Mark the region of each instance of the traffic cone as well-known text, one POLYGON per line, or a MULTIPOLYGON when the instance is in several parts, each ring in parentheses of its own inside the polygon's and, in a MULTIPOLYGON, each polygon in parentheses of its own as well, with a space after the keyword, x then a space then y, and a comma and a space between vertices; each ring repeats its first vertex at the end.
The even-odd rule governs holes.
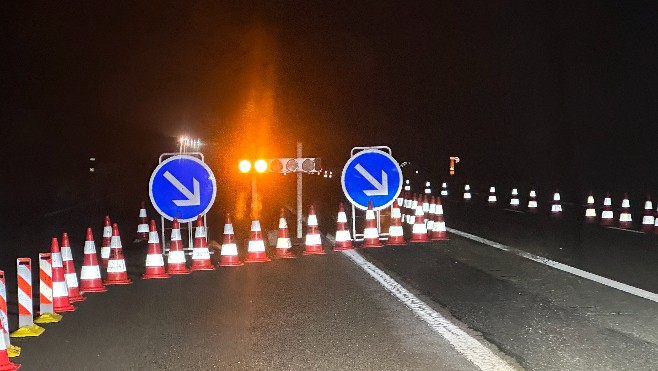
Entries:
POLYGON ((655 219, 653 213, 653 207, 652 202, 648 196, 645 202, 644 211, 642 222, 641 231, 646 233, 652 231, 654 227, 655 219))
POLYGON ((61 247, 61 251, 62 259, 68 291, 69 301, 76 302, 85 301, 84 297, 80 295, 78 279, 72 256, 72 252, 67 232, 63 233, 61 247))
POLYGON ((414 225, 415 221, 416 210, 418 206, 422 206, 421 200, 420 200, 418 195, 414 193, 412 200, 409 212, 409 219, 408 224, 414 225))
POLYGON ((442 184, 441 196, 443 197, 447 197, 448 195, 448 191, 447 184, 448 183, 444 182, 442 184))
POLYGON ((431 240, 431 234, 433 229, 434 219, 434 215, 436 211, 436 198, 432 195, 430 198, 430 202, 429 209, 425 216, 426 221, 425 221, 427 232, 428 230, 428 236, 431 240))
POLYGON ((510 208, 514 210, 518 209, 520 205, 520 201, 518 195, 518 190, 517 188, 513 188, 511 193, 510 204, 510 208))
POLYGON ((488 205, 494 207, 492 206, 496 206, 497 200, 497 198, 495 192, 495 187, 493 186, 491 186, 489 196, 487 202, 488 200, 488 205))
POLYGON ((4 340, 7 348, 8 357, 15 357, 20 356, 21 348, 17 346, 10 344, 10 338, 8 329, 9 327, 8 321, 6 281, 5 278, 5 272, 0 269, 0 327, 1 336, 4 340))
POLYGON ((537 210, 538 204, 537 205, 536 193, 534 189, 531 189, 530 194, 529 192, 528 211, 533 213, 538 211, 537 210))
MULTIPOLYGON (((364 232, 364 239, 361 247, 366 248, 378 248, 383 246, 379 239, 379 234, 376 221, 375 216, 371 200, 368 203, 368 208, 366 211, 365 225, 364 232)), ((422 205, 416 206, 421 209, 422 213, 422 205)))
POLYGON ((422 205, 423 217, 423 222, 426 223, 427 223, 428 219, 429 209, 429 198, 427 194, 424 194, 423 197, 422 205))
POLYGON ((433 193, 431 191, 431 186, 429 181, 426 181, 425 186, 424 192, 425 194, 429 194, 433 193))
POLYGON ((628 229, 632 228, 632 218, 630 209, 630 205, 627 194, 625 192, 621 208, 619 220, 619 227, 624 229, 628 229))
POLYGON ((612 208, 611 196, 607 193, 604 199, 602 213, 601 211, 601 216, 600 225, 605 226, 609 226, 614 225, 614 214, 612 208))
POLYGON ((655 222, 654 225, 653 232, 654 234, 658 234, 658 207, 657 207, 655 216, 654 217, 655 222))
POLYGON ((466 184, 464 188, 464 193, 463 198, 465 202, 471 201, 472 197, 470 190, 470 185, 468 184, 466 184))
POLYGON ((145 204, 142 200, 138 216, 139 220, 137 228, 137 241, 135 242, 142 241, 147 241, 149 238, 149 228, 146 210, 145 208, 145 204))
POLYGON ((87 228, 84 249, 84 254, 83 265, 81 269, 80 280, 80 292, 84 293, 89 292, 103 292, 107 291, 106 287, 102 284, 100 268, 98 264, 98 260, 94 241, 91 228, 87 228))
POLYGON ((585 222, 588 223, 595 223, 597 218, 596 211, 593 195, 591 191, 587 199, 587 206, 585 214, 585 222))
POLYGON ((112 229, 111 222, 109 216, 105 216, 102 240, 100 252, 101 252, 101 261, 103 268, 107 268, 108 263, 111 249, 110 247, 112 234, 112 229))
POLYGON ((171 277, 166 273, 164 261, 155 220, 151 220, 149 227, 148 249, 145 264, 145 272, 142 276, 142 279, 162 279, 171 277))
POLYGON ((268 262, 272 260, 267 257, 261 230, 260 223, 258 220, 253 220, 251 224, 251 228, 250 239, 248 245, 247 256, 245 260, 246 263, 253 263, 268 262))
POLYGON ((191 271, 204 270, 214 270, 215 268, 212 264, 209 250, 207 246, 207 238, 206 229, 203 223, 203 217, 199 215, 196 222, 195 235, 193 247, 191 271))
POLYGON ((305 249, 303 253, 304 255, 315 254, 325 254, 322 246, 321 237, 318 226, 317 217, 313 205, 311 205, 310 208, 307 222, 308 228, 307 233, 305 237, 305 249))
POLYGON ((401 222, 401 215, 399 205, 397 201, 393 203, 391 211, 391 219, 389 229, 389 237, 385 245, 406 245, 406 241, 404 240, 402 223, 401 222))
POLYGON ((403 213, 403 211, 401 210, 404 204, 404 199, 405 191, 401 191, 397 198, 398 203, 401 213, 402 215, 403 213))
POLYGON ((65 278, 61 252, 57 238, 52 238, 51 243, 52 272, 53 290, 53 308, 55 312, 70 312, 75 310, 75 307, 71 305, 68 295, 68 290, 65 278))
MULTIPOLYGON (((22 365, 13 363, 9 359, 8 348, 8 344, 4 336, 0 336, 0 371, 19 370, 22 365)), ((4 325, 1 324, 3 333, 5 330, 4 325)))
POLYGON ((440 199, 437 199, 437 202, 435 212, 435 218, 431 235, 431 241, 449 240, 447 233, 444 217, 443 208, 440 199))
MULTIPOLYGON (((349 250, 354 249, 349 227, 347 224, 347 219, 345 209, 342 201, 339 205, 339 209, 337 217, 337 228, 335 238, 334 250, 349 250)), ((394 202, 398 202, 397 200, 394 202)))
POLYGON ((285 209, 281 207, 277 237, 276 252, 275 256, 278 258, 296 258, 296 255, 291 251, 292 245, 287 224, 285 217, 285 209))
POLYGON ((551 216, 554 217, 561 217, 562 211, 561 201, 561 197, 559 191, 555 191, 553 198, 553 203, 551 207, 551 216))
POLYGON ((231 221, 230 215, 228 212, 226 215, 226 220, 224 228, 224 232, 223 241, 221 249, 220 261, 219 266, 242 266, 243 264, 239 258, 237 246, 235 241, 234 230, 231 221))
POLYGON ((130 284, 132 283, 131 279, 127 276, 126 266, 122 250, 122 245, 117 225, 115 222, 112 226, 111 248, 106 277, 105 285, 126 284, 130 284))
POLYGON ((170 248, 167 261, 167 274, 172 274, 179 275, 192 273, 186 266, 186 257, 183 248, 180 230, 180 226, 178 221, 175 217, 172 224, 170 248))
POLYGON ((417 243, 426 242, 430 241, 428 236, 428 232, 426 226, 424 222, 424 214, 422 210, 422 206, 419 205, 416 209, 415 220, 412 229, 412 237, 409 242, 417 243))

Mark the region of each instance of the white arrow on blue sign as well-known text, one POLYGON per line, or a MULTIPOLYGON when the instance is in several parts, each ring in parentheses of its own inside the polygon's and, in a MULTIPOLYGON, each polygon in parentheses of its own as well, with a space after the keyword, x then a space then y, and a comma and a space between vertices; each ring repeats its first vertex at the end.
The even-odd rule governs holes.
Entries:
POLYGON ((390 206, 401 190, 402 186, 402 172, 396 160, 389 154, 380 150, 374 149, 366 149, 356 154, 348 160, 343 169, 341 180, 342 187, 345 195, 352 204, 359 209, 366 210, 368 206, 368 201, 372 202, 374 210, 380 210, 390 206))
POLYGON ((206 214, 213 204, 216 196, 216 180, 210 168, 198 158, 186 155, 176 155, 168 158, 159 164, 152 173, 149 184, 149 195, 154 208, 164 217, 169 220, 176 218, 181 222, 188 222, 196 219, 198 215, 206 214))

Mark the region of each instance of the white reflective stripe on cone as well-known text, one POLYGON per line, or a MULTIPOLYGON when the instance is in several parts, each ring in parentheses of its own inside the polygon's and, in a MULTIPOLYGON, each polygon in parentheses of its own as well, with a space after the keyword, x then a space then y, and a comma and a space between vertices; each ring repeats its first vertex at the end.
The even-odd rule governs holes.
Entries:
POLYGON ((528 206, 530 208, 536 208, 537 206, 537 202, 535 201, 529 201, 528 206))
POLYGON ((101 258, 104 259, 109 259, 111 247, 107 246, 108 247, 101 247, 101 258))
POLYGON ((378 228, 365 228, 364 233, 364 239, 380 238, 379 237, 377 229, 378 228))
POLYGON ((160 254, 148 254, 146 257, 146 261, 145 266, 148 267, 159 267, 164 266, 164 260, 162 255, 160 254))
POLYGON ((237 246, 234 242, 230 244, 226 244, 222 245, 221 251, 221 255, 224 256, 234 256, 238 254, 237 250, 237 246))
POLYGON ((96 250, 95 249, 95 245, 93 241, 85 241, 84 248, 84 254, 95 254, 96 250))
POLYGON ((172 241, 177 240, 175 241, 181 240, 181 234, 180 229, 173 229, 171 233, 171 239, 172 241))
POLYGON ((113 260, 112 259, 108 261, 107 273, 117 273, 124 272, 126 271, 126 267, 125 262, 123 259, 113 260))
POLYGON ((596 217, 596 210, 594 209, 587 209, 586 212, 585 216, 588 217, 596 217))
POLYGON ((248 247, 248 251, 253 252, 264 252, 265 250, 264 242, 262 240, 260 241, 249 241, 248 247))
POLYGON ((67 286, 65 282, 58 281, 54 281, 53 284, 53 297, 56 298, 67 296, 68 298, 68 290, 67 286))
POLYGON ((72 288, 78 287, 78 282, 77 278, 76 273, 66 273, 64 274, 67 285, 72 288))
POLYGON ((390 226, 389 229, 389 235, 392 236, 402 236, 403 234, 403 227, 401 226, 390 226))
POLYGON ((605 210, 603 212, 602 210, 601 218, 604 219, 612 219, 614 218, 613 211, 605 210))
MULTIPOLYGON (((85 279, 100 279, 101 277, 100 271, 97 266, 82 266, 81 271, 81 277, 85 279)), ((75 287, 77 286, 72 286, 75 287)))
POLYGON ((168 255, 168 263, 173 264, 185 263, 186 261, 184 253, 184 251, 171 251, 171 249, 168 255))
POLYGON ((307 234, 306 237, 305 241, 306 245, 320 245, 321 243, 321 238, 320 234, 307 234))
POLYGON ((291 241, 290 238, 278 238, 276 248, 279 249, 288 249, 292 247, 291 241))
POLYGON ((412 232, 413 234, 426 233, 427 233, 427 229, 424 224, 420 224, 416 223, 413 225, 412 232))
POLYGON ((654 224, 655 218, 652 216, 643 216, 642 224, 654 224))
POLYGON ((205 248, 193 248, 192 257, 192 259, 199 260, 201 260, 210 259, 210 255, 207 247, 205 248))
POLYGON ((345 223, 347 222, 346 213, 344 212, 339 212, 337 218, 337 222, 340 223, 345 223))
POLYGON ((137 228, 137 232, 140 233, 147 233, 149 232, 149 228, 147 224, 139 224, 137 228))
POLYGON ((338 230, 340 231, 336 231, 336 233, 335 240, 341 242, 351 240, 351 236, 349 231, 347 230, 338 230))

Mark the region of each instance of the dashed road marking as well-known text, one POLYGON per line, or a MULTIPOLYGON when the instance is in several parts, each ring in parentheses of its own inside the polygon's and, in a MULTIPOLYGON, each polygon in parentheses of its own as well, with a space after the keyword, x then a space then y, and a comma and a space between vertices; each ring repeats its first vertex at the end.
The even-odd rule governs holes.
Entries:
POLYGON ((465 238, 511 253, 565 272, 608 286, 633 295, 658 303, 658 294, 638 288, 610 279, 558 262, 512 247, 495 242, 481 237, 451 228, 447 228, 448 232, 452 233, 465 238))
POLYGON ((381 284, 389 292, 413 311, 415 315, 423 320, 436 332, 444 338, 461 354, 481 370, 501 371, 514 370, 511 366, 476 339, 472 337, 460 328, 452 323, 399 284, 395 280, 361 256, 356 250, 345 250, 344 254, 381 284))
POLYGON ((631 232, 640 234, 644 234, 645 232, 628 229, 621 228, 617 227, 607 226, 606 228, 618 230, 629 232, 631 232))

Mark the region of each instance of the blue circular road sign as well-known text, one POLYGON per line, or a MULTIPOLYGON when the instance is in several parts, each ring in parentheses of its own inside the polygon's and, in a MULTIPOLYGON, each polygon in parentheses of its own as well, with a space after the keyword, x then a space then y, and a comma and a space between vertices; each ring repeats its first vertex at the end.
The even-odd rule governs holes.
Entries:
POLYGON ((374 211, 383 209, 391 205, 401 190, 402 186, 402 172, 396 160, 389 154, 380 150, 374 149, 366 149, 356 154, 348 160, 343 169, 341 180, 341 184, 345 195, 352 204, 359 209, 366 210, 368 206, 368 201, 372 201, 374 211))
POLYGON ((177 155, 169 158, 158 165, 152 173, 149 184, 149 195, 154 208, 164 217, 169 220, 176 218, 181 222, 188 222, 196 219, 198 215, 206 214, 214 202, 216 195, 216 180, 210 168, 198 158, 187 155, 177 155))

